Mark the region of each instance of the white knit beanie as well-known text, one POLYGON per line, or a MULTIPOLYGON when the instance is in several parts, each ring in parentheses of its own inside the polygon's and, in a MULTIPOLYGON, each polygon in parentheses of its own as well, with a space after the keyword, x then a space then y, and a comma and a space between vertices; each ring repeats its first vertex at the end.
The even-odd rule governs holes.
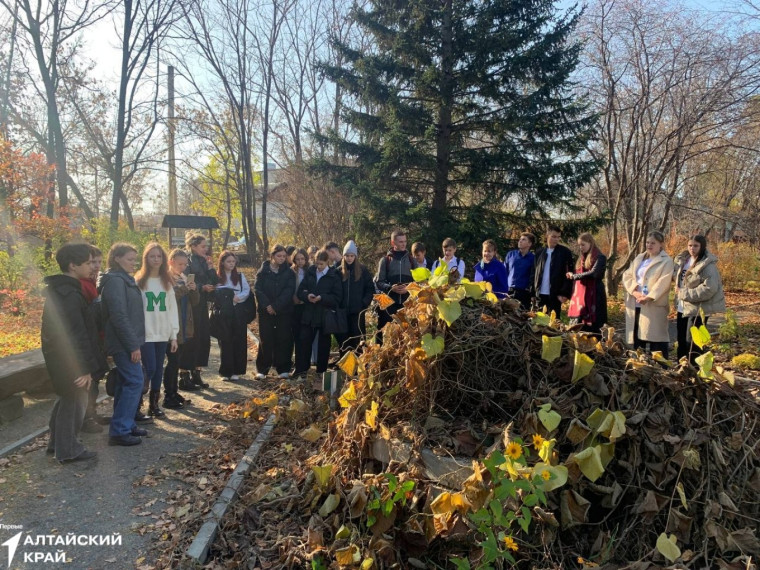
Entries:
POLYGON ((349 240, 344 247, 343 252, 344 256, 348 254, 358 255, 358 250, 356 245, 354 241, 353 240, 349 240))

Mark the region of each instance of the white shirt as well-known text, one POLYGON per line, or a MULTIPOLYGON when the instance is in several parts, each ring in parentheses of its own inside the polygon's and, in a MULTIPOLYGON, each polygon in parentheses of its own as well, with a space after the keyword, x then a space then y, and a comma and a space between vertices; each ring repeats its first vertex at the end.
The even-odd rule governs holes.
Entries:
POLYGON ((544 295, 550 295, 551 291, 550 290, 550 277, 551 259, 554 249, 555 248, 546 248, 546 260, 545 264, 543 268, 542 280, 540 288, 539 294, 544 295))
MULTIPOLYGON (((685 263, 684 263, 677 281, 679 288, 680 288, 682 284, 682 280, 681 276, 685 272, 691 267, 692 263, 692 259, 690 256, 685 263)), ((677 304, 677 312, 683 313, 684 307, 683 300, 679 297, 677 304)))
MULTIPOLYGON (((651 257, 644 259, 637 269, 636 273, 638 288, 640 292, 644 293, 644 289, 646 282, 645 277, 646 271, 648 267, 652 262, 652 258, 651 257)), ((636 301, 635 307, 641 307, 640 303, 636 301)))
POLYGON ((318 269, 316 272, 316 274, 317 284, 321 278, 329 271, 329 266, 327 266, 324 270, 320 272, 318 269))
MULTIPOLYGON (((447 264, 449 271, 455 267, 457 268, 460 276, 458 282, 464 276, 465 270, 465 265, 464 261, 455 256, 451 258, 453 259, 447 261, 447 264)), ((435 271, 440 264, 440 260, 438 259, 433 262, 431 271, 435 271)))
POLYGON ((228 288, 234 290, 239 300, 238 302, 242 302, 247 299, 250 293, 250 288, 245 277, 242 273, 239 273, 240 281, 238 285, 236 286, 232 284, 230 273, 225 272, 226 274, 226 283, 217 285, 217 288, 228 288))

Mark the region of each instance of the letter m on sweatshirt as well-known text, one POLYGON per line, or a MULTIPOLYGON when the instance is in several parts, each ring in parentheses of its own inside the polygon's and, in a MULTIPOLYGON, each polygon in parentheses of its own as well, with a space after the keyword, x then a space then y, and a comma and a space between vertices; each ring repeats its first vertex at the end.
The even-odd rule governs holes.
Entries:
POLYGON ((155 306, 158 305, 158 312, 166 312, 166 293, 164 290, 157 295, 150 291, 148 291, 145 293, 147 301, 147 312, 155 312, 155 306))

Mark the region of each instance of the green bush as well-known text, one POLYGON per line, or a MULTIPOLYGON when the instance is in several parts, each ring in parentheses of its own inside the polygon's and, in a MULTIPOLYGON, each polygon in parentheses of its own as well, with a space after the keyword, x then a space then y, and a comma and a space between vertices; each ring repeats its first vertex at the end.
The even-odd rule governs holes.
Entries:
POLYGON ((19 255, 10 256, 6 251, 0 251, 0 289, 5 290, 18 290, 25 282, 24 276, 25 266, 19 255))
POLYGON ((719 333, 721 342, 733 342, 739 339, 739 328, 735 313, 732 309, 727 309, 725 315, 725 322, 719 326, 719 333))

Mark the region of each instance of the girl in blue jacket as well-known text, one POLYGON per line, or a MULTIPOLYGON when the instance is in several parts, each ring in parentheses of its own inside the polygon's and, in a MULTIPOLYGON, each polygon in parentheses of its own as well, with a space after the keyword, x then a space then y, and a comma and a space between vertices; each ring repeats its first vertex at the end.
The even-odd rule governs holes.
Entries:
POLYGON ((500 298, 506 297, 508 292, 508 282, 506 269, 504 265, 497 257, 497 251, 495 242, 489 239, 483 242, 482 255, 482 260, 475 265, 475 282, 484 281, 492 283, 492 290, 495 295, 500 298))

